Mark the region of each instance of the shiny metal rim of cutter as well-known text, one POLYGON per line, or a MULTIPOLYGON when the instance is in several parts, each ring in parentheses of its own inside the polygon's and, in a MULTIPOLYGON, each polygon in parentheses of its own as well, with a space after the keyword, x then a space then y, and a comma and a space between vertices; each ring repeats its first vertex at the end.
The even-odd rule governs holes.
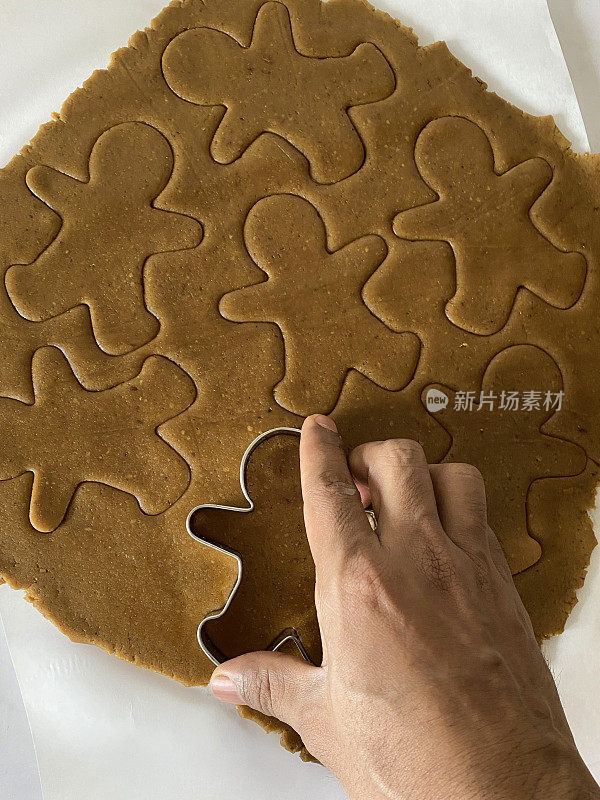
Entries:
MULTIPOLYGON (((243 567, 241 556, 237 553, 199 536, 191 529, 191 520, 195 513, 201 509, 208 508, 245 513, 251 512, 255 506, 246 488, 246 471, 247 463, 252 453, 260 443, 273 436, 281 434, 300 435, 300 429, 289 427, 278 427, 264 432, 255 438, 247 448, 242 457, 239 476, 242 493, 248 503, 248 507, 241 507, 216 504, 202 504, 195 507, 189 512, 186 522, 186 530, 192 538, 197 541, 235 559, 237 563, 238 573, 235 583, 225 604, 220 610, 212 612, 201 620, 197 630, 197 636, 200 647, 205 654, 214 665, 218 666, 228 659, 216 648, 212 646, 209 639, 204 637, 204 627, 208 622, 219 618, 224 615, 231 603, 241 583, 243 567)), ((293 642, 304 659, 313 664, 298 632, 295 628, 290 627, 282 631, 271 643, 267 649, 275 652, 288 642, 293 642)))
MULTIPOLYGON (((224 615, 231 603, 241 583, 243 567, 241 556, 236 552, 223 547, 194 533, 191 527, 191 521, 194 514, 200 509, 208 508, 245 513, 251 512, 255 506, 246 488, 246 467, 250 456, 254 450, 260 443, 273 436, 283 434, 300 436, 300 429, 289 427, 278 427, 263 432, 252 441, 242 456, 239 475, 240 485, 244 497, 248 503, 248 507, 241 507, 216 504, 202 504, 195 507, 189 512, 186 521, 186 528, 189 535, 196 541, 235 559, 237 563, 238 573, 235 583, 225 604, 220 610, 212 612, 201 620, 197 630, 197 639, 203 652, 216 667, 228 659, 204 637, 204 627, 208 622, 219 618, 224 615)), ((303 659, 310 663, 314 663, 308 653, 297 630, 292 626, 281 631, 266 649, 277 652, 286 642, 292 642, 297 648, 303 659)), ((365 509, 366 514, 372 529, 376 531, 377 523, 374 512, 370 509, 365 509)))

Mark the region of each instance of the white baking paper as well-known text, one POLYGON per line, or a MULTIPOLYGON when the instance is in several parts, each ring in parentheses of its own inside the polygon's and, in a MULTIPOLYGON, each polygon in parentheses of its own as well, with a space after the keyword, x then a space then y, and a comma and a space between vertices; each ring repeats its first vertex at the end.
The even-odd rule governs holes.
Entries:
POLYGON ((29 724, 1 619, 0 620, 0 797, 12 800, 21 797, 26 797, 30 800, 41 800, 42 797, 33 742, 29 724))
MULTIPOLYGON (((185 688, 168 679, 124 663, 91 646, 73 644, 11 589, 0 587, 0 607, 35 740, 45 800, 227 800, 302 799, 337 800, 345 796, 335 779, 322 767, 304 764, 280 748, 276 738, 238 717, 235 711, 216 702, 206 690, 185 688)), ((110 52, 125 43, 131 31, 146 24, 160 9, 163 0, 0 0, 0 163, 5 163, 94 68, 107 65, 110 52)), ((533 114, 553 113, 564 133, 581 152, 588 149, 586 134, 568 72, 544 0, 379 0, 377 4, 413 27, 423 43, 445 38, 453 51, 496 91, 533 114)), ((600 694, 597 689, 600 660, 600 549, 565 633, 546 646, 576 738, 589 764, 600 779, 600 694)), ((27 792, 10 800, 31 800, 27 792)))
POLYGON ((569 70, 587 131, 591 152, 598 153, 600 149, 600 0, 547 0, 550 12, 569 70))

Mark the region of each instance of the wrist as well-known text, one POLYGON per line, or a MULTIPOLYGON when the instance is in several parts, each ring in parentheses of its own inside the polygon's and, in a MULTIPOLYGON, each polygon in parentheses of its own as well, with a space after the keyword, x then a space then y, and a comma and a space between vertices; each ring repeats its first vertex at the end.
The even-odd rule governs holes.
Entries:
POLYGON ((488 800, 492 797, 496 800, 558 800, 600 800, 600 789, 594 780, 574 745, 570 743, 551 742, 522 749, 520 755, 504 764, 505 774, 497 783, 491 781, 482 793, 477 794, 477 800, 488 800))

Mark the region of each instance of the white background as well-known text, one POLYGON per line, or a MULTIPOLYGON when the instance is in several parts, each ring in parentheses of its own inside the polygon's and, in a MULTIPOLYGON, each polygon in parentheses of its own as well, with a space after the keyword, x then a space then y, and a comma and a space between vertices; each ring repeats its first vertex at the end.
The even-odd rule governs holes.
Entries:
MULTIPOLYGON (((121 662, 90 646, 72 644, 12 590, 0 588, 0 607, 37 748, 44 800, 129 800, 143 796, 147 800, 257 800, 273 794, 280 800, 312 796, 325 800, 345 797, 334 778, 319 766, 305 765, 279 748, 277 741, 216 702, 205 690, 183 688, 174 682, 121 662)), ((600 0, 548 0, 583 114, 583 121, 544 0, 381 0, 377 4, 413 27, 423 43, 445 38, 451 49, 496 91, 532 113, 552 113, 577 150, 588 150, 584 119, 593 151, 600 149, 599 61, 594 56, 600 49, 600 0)), ((0 0, 0 165, 6 162, 93 69, 107 65, 109 54, 160 11, 164 0, 0 0)), ((590 767, 600 779, 600 693, 596 690, 600 666, 600 547, 565 633, 545 645, 576 739, 590 767)), ((6 645, 0 629, 0 795, 7 800, 38 800, 39 789, 32 744, 6 645)))

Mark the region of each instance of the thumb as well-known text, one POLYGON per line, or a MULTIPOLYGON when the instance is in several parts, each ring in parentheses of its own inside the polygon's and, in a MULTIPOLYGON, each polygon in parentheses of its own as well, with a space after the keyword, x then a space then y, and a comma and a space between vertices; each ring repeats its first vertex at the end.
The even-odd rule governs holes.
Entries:
POLYGON ((245 705, 268 716, 273 716, 286 723, 300 733, 304 723, 313 712, 319 700, 322 670, 298 658, 276 652, 253 652, 233 659, 217 667, 211 678, 210 687, 214 695, 224 702, 245 705))

